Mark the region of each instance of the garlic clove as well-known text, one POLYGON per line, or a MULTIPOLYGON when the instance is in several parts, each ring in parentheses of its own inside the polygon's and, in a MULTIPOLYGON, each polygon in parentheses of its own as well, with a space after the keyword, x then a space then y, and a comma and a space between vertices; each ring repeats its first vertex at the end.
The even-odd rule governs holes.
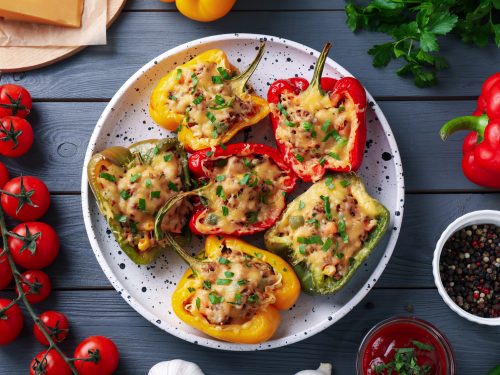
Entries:
POLYGON ((160 362, 153 366, 149 371, 148 375, 205 375, 202 371, 199 366, 194 363, 178 359, 173 360, 160 362))
POLYGON ((318 369, 316 370, 304 370, 297 373, 294 375, 331 375, 332 367, 333 366, 329 363, 321 363, 318 369))

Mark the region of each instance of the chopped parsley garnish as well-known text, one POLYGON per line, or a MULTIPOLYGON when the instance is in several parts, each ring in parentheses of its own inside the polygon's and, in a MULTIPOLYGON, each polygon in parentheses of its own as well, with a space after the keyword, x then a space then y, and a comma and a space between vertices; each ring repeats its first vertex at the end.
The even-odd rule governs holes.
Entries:
POLYGON ((260 259, 264 256, 262 254, 258 252, 254 252, 254 255, 258 258, 260 259))
POLYGON ((214 155, 215 152, 213 151, 206 151, 205 154, 207 158, 209 158, 214 155))
POLYGON ((303 255, 307 254, 306 253, 306 245, 304 244, 300 244, 299 247, 299 252, 303 255))
POLYGON ((325 162, 326 164, 326 159, 325 157, 321 157, 319 160, 319 164, 322 166, 324 166, 325 162))
POLYGON ((212 304, 218 304, 223 302, 224 301, 224 297, 219 296, 213 292, 209 294, 209 299, 212 304))
POLYGON ((200 95, 196 97, 193 101, 193 104, 197 105, 201 103, 204 99, 203 95, 200 94, 200 95))
POLYGON ((286 118, 285 122, 288 127, 295 127, 296 125, 296 124, 292 122, 287 119, 286 118))
POLYGON ((224 257, 219 257, 218 259, 218 263, 226 265, 230 263, 230 260, 224 257))
POLYGON ((338 231, 341 236, 344 243, 348 243, 349 241, 348 235, 346 231, 346 226, 344 218, 342 214, 340 215, 339 216, 338 227, 338 231))
POLYGON ((120 193, 121 198, 125 200, 128 200, 130 197, 130 193, 126 190, 121 190, 120 193))
POLYGON ((146 179, 145 182, 146 189, 147 188, 151 188, 152 186, 152 181, 150 179, 146 179))
POLYGON ((173 94, 171 92, 168 96, 168 98, 174 101, 177 101, 177 97, 173 94))
POLYGON ((173 154, 171 153, 169 153, 165 155, 164 156, 163 158, 165 162, 171 161, 173 157, 173 154))
POLYGON ((99 175, 99 177, 100 177, 111 182, 116 182, 116 178, 115 176, 105 172, 101 172, 99 175))
POLYGON ((295 157, 297 161, 302 162, 305 160, 303 156, 299 154, 295 154, 295 157))
POLYGON ((349 260, 349 264, 351 265, 355 263, 355 258, 354 257, 350 257, 349 260))
POLYGON ((203 283, 204 288, 210 290, 212 285, 210 281, 206 280, 203 283))
POLYGON ((224 105, 226 102, 224 98, 218 94, 217 93, 214 99, 214 102, 218 105, 224 105))
POLYGON ((297 237, 297 241, 301 244, 316 244, 323 245, 323 242, 320 236, 318 235, 313 235, 309 237, 297 237))
POLYGON ((258 212, 254 211, 247 211, 245 215, 247 219, 250 224, 255 224, 257 222, 258 218, 258 212))
POLYGON ((126 223, 127 221, 127 216, 123 215, 118 215, 114 218, 119 222, 122 223, 126 223))
POLYGON ((141 176, 141 173, 135 173, 137 174, 133 174, 130 178, 130 182, 134 183, 135 182, 139 180, 141 176))
POLYGON ((340 252, 341 253, 337 253, 336 255, 338 259, 342 259, 344 257, 344 253, 340 252))
POLYGON ((172 191, 178 192, 179 190, 176 184, 171 181, 169 181, 168 184, 168 188, 172 191))
POLYGON ((320 226, 320 223, 318 219, 314 218, 312 218, 308 220, 307 219, 306 223, 311 224, 312 224, 317 228, 321 227, 320 226))
POLYGON ((196 90, 197 86, 199 82, 198 77, 197 78, 196 74, 192 73, 191 78, 192 78, 193 86, 191 90, 191 93, 194 93, 196 90))
POLYGON ((142 211, 145 211, 146 209, 146 200, 144 198, 140 198, 138 201, 138 209, 142 211))
POLYGON ((233 303, 239 305, 242 303, 242 297, 240 293, 236 293, 234 299, 235 297, 235 299, 233 303))
POLYGON ((176 76, 176 80, 179 81, 181 79, 182 75, 182 69, 178 68, 177 71, 176 76))
POLYGON ((305 206, 305 203, 303 201, 299 201, 299 206, 298 206, 301 211, 305 206))
POLYGON ((332 214, 330 204, 330 200, 328 196, 325 196, 321 195, 320 197, 322 200, 324 205, 324 209, 325 215, 327 220, 332 220, 332 214))
POLYGON ((281 103, 278 103, 277 106, 278 110, 285 116, 288 116, 288 114, 286 110, 281 103))
POLYGON ((340 106, 339 105, 338 110, 340 113, 345 111, 345 107, 344 106, 340 106))
POLYGON ((337 153, 333 152, 329 152, 328 155, 329 156, 336 160, 340 160, 340 156, 337 153))
POLYGON ((231 78, 231 77, 228 71, 225 69, 221 67, 217 67, 217 70, 221 76, 224 80, 230 80, 231 78))
POLYGON ((137 226, 135 222, 130 222, 130 226, 132 234, 135 235, 137 234, 137 226))
MULTIPOLYGON (((395 348, 394 358, 391 362, 379 364, 374 366, 375 373, 378 374, 385 372, 389 374, 396 373, 401 374, 424 375, 429 374, 431 370, 430 366, 426 365, 420 366, 418 363, 417 358, 415 354, 415 348, 395 348)), ((422 344, 426 346, 426 344, 422 344)))
POLYGON ((244 285, 246 285, 248 282, 249 281, 245 279, 241 279, 237 281, 237 284, 241 286, 244 285))
POLYGON ((310 122, 304 122, 302 125, 303 129, 307 131, 312 131, 313 129, 313 124, 310 122))
POLYGON ((225 271, 224 274, 227 278, 230 278, 234 276, 234 273, 230 271, 225 271))
POLYGON ((209 214, 207 217, 207 223, 210 225, 216 225, 218 222, 218 216, 214 214, 209 214))
POLYGON ((219 175, 218 174, 215 178, 215 179, 217 182, 221 182, 225 180, 226 176, 223 174, 219 175))
POLYGON ((273 182, 269 179, 267 179, 263 182, 265 182, 265 184, 269 185, 273 185, 273 182))
POLYGON ((211 138, 213 139, 217 139, 218 135, 218 133, 216 129, 214 127, 214 131, 213 129, 211 133, 211 138))
POLYGON ((325 182, 326 186, 331 190, 335 189, 334 188, 333 179, 333 177, 329 176, 327 178, 326 176, 325 182))
POLYGON ((206 116, 210 121, 210 122, 214 123, 216 122, 216 118, 215 117, 211 112, 207 112, 206 115, 206 116))
POLYGON ((239 181, 240 185, 245 185, 249 182, 251 175, 250 173, 245 173, 242 179, 239 181))
POLYGON ((228 285, 233 281, 230 279, 219 279, 221 278, 217 279, 216 284, 219 285, 228 285))
POLYGON ((228 207, 224 206, 222 206, 222 213, 224 217, 227 217, 229 213, 229 211, 228 207))
POLYGON ((340 183, 342 187, 346 187, 350 185, 350 181, 348 180, 344 180, 346 179, 342 180, 341 181, 340 183))
POLYGON ((226 150, 227 150, 227 146, 225 144, 221 143, 218 145, 220 145, 221 149, 226 150))
POLYGON ((196 289, 192 287, 189 287, 187 288, 190 293, 192 293, 196 291, 196 289))
POLYGON ((338 139, 340 138, 340 135, 337 130, 334 129, 328 132, 327 132, 322 140, 322 142, 326 142, 328 139, 332 137, 337 140, 338 139))
POLYGON ((216 194, 219 198, 224 199, 226 199, 226 197, 222 186, 220 185, 218 185, 216 189, 216 194))
POLYGON ((245 158, 242 159, 242 160, 246 167, 250 169, 252 169, 253 166, 252 163, 245 158))
POLYGON ((212 76, 211 78, 213 83, 218 84, 222 84, 223 82, 223 80, 221 76, 212 76))
POLYGON ((331 247, 333 243, 332 239, 330 238, 328 238, 324 243, 322 247, 321 246, 321 250, 325 251, 325 252, 329 250, 331 247))
POLYGON ((248 297, 247 301, 252 304, 255 304, 259 302, 259 296, 257 294, 253 294, 248 297))
POLYGON ((327 132, 329 127, 331 124, 331 120, 328 119, 321 127, 321 129, 323 132, 327 132))
POLYGON ((160 198, 161 194, 161 192, 159 191, 153 191, 150 193, 150 197, 153 198, 160 198))
POLYGON ((195 301, 197 309, 199 310, 201 305, 201 301, 199 297, 196 298, 196 303, 195 301))

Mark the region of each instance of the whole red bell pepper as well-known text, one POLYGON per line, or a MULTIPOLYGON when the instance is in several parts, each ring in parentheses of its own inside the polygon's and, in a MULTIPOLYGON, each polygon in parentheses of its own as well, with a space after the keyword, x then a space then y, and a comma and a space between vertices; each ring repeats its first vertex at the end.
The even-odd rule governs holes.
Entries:
POLYGON ((345 77, 338 80, 328 77, 321 77, 331 44, 327 43, 319 57, 310 84, 306 79, 299 77, 278 80, 271 85, 268 92, 268 100, 272 109, 270 116, 272 121, 276 143, 285 160, 302 180, 307 182, 320 180, 327 170, 342 172, 357 170, 362 163, 366 138, 366 95, 363 86, 354 77, 345 77), (287 108, 286 103, 294 103, 287 108))
MULTIPOLYGON (((201 187, 189 192, 181 193, 166 203, 164 207, 160 210, 156 222, 161 223, 162 218, 175 203, 188 196, 198 196, 189 225, 192 232, 196 234, 218 234, 242 236, 259 232, 271 227, 278 219, 286 205, 285 195, 295 188, 297 178, 291 169, 285 162, 277 150, 262 144, 239 143, 202 150, 193 153, 188 162, 189 170, 196 179, 201 187), (227 162, 232 158, 232 168, 228 168, 224 174, 220 170, 230 163, 227 162), (275 179, 269 178, 274 173, 275 179)), ((162 234, 158 233, 161 239, 162 234)))
POLYGON ((453 119, 444 124, 440 131, 440 136, 445 141, 449 135, 459 130, 473 130, 465 137, 462 149, 463 154, 462 167, 465 176, 473 182, 479 185, 492 188, 500 188, 500 73, 495 73, 484 82, 481 95, 478 99, 478 104, 473 116, 465 116, 453 119))

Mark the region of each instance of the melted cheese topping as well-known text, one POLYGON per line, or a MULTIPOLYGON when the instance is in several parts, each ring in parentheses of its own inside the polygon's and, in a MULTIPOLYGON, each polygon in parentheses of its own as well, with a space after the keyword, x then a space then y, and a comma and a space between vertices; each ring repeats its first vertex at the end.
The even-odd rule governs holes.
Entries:
MULTIPOLYGON (((279 105, 271 103, 271 110, 280 120, 276 132, 276 136, 290 151, 285 157, 289 160, 293 160, 292 166, 298 175, 310 173, 313 167, 318 164, 339 167, 349 166, 349 155, 353 147, 354 135, 359 125, 356 113, 358 109, 351 98, 329 93, 323 95, 317 90, 308 90, 297 95, 292 92, 287 92, 281 95, 279 105)), ((320 174, 315 180, 321 179, 320 174)))
MULTIPOLYGON (((140 250, 146 250, 157 244, 153 234, 155 215, 164 204, 166 200, 183 189, 181 177, 182 172, 178 156, 173 152, 164 152, 152 157, 150 161, 142 163, 137 160, 127 167, 121 167, 106 161, 100 163, 100 169, 98 173, 98 181, 102 197, 111 204, 113 216, 120 223, 128 241, 132 246, 136 247, 141 243, 140 250)), ((164 218, 161 225, 162 230, 171 232, 180 233, 186 221, 186 217, 191 206, 179 202, 164 218)))
POLYGON ((184 307, 193 314, 202 316, 212 324, 218 325, 235 324, 241 325, 252 319, 256 312, 274 303, 275 299, 273 291, 281 286, 281 274, 276 274, 270 265, 250 255, 224 247, 218 262, 206 262, 196 281, 196 289, 184 307))
MULTIPOLYGON (((185 114, 183 125, 189 126, 195 138, 204 138, 219 139, 233 126, 255 113, 256 109, 249 94, 244 94, 239 96, 234 93, 229 81, 223 79, 215 62, 203 62, 189 68, 178 69, 178 82, 173 91, 169 93, 169 100, 167 104, 172 110, 180 114, 185 114), (211 77, 218 77, 221 83, 214 83, 211 77)), ((230 76, 230 72, 225 71, 226 77, 230 76)))
POLYGON ((331 176, 315 184, 305 193, 291 203, 280 221, 277 230, 277 236, 290 238, 296 262, 306 261, 310 268, 329 277, 340 279, 348 272, 349 268, 358 252, 363 249, 363 245, 369 234, 377 225, 376 218, 379 212, 376 201, 368 196, 360 184, 348 185, 349 180, 336 180, 332 182, 331 176))
POLYGON ((216 233, 219 228, 224 228, 224 233, 233 233, 246 227, 251 227, 257 223, 265 222, 277 217, 285 207, 285 200, 283 194, 284 181, 287 177, 287 173, 283 171, 266 155, 255 155, 247 157, 233 156, 216 160, 210 179, 216 183, 203 193, 210 203, 206 211, 199 216, 196 226, 199 231, 206 234, 216 233))

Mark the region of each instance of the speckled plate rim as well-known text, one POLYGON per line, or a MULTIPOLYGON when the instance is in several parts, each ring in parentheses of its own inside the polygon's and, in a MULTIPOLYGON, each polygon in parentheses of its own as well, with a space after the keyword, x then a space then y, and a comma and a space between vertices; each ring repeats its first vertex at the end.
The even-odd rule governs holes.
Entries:
MULTIPOLYGON (((372 280, 379 279, 390 259, 395 247, 400 231, 404 206, 404 185, 403 170, 399 151, 392 131, 382 111, 375 101, 371 94, 367 91, 367 99, 380 122, 389 143, 391 150, 397 150, 393 154, 397 179, 396 188, 397 199, 400 215, 392 217, 393 221, 393 228, 389 228, 387 235, 390 235, 386 248, 377 265, 366 282, 350 300, 332 316, 327 317, 321 322, 285 338, 272 339, 262 344, 253 345, 229 343, 209 338, 201 340, 199 336, 188 333, 157 323, 155 317, 149 312, 134 298, 126 298, 122 296, 126 302, 148 321, 169 333, 179 338, 192 343, 216 349, 234 351, 247 351, 264 350, 286 346, 301 341, 318 333, 329 327, 349 313, 367 294, 375 284, 372 280)), ((85 226, 90 243, 98 262, 108 279, 116 290, 126 290, 107 263, 98 244, 91 224, 90 203, 89 199, 93 199, 88 184, 86 166, 94 152, 94 147, 102 127, 110 115, 113 107, 121 100, 122 96, 137 80, 157 63, 166 59, 173 55, 193 46, 214 42, 222 42, 236 39, 261 40, 270 40, 308 53, 312 51, 315 57, 319 57, 319 52, 302 44, 283 38, 261 34, 245 33, 235 33, 210 36, 191 41, 171 49, 152 59, 127 80, 115 94, 104 110, 99 119, 90 138, 83 166, 81 191, 82 195, 82 207, 85 226)), ((326 64, 332 67, 344 76, 353 76, 348 71, 328 57, 326 64)))

